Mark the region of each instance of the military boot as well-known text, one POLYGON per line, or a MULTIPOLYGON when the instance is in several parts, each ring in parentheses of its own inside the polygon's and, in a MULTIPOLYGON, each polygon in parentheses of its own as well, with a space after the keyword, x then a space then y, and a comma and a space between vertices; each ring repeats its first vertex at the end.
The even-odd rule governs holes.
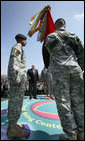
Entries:
POLYGON ((12 139, 15 138, 23 138, 28 136, 29 135, 29 131, 26 130, 21 128, 19 125, 15 124, 13 125, 9 125, 7 129, 7 134, 8 138, 12 139))
POLYGON ((72 136, 74 137, 69 137, 68 141, 69 140, 77 140, 77 136, 72 136))
POLYGON ((21 125, 17 125, 21 128, 24 129, 25 127, 25 125, 23 124, 19 124, 21 125))
POLYGON ((59 138, 59 140, 77 140, 77 136, 76 135, 72 137, 71 136, 67 137, 63 136, 65 135, 60 135, 59 138))
POLYGON ((78 140, 84 140, 84 133, 78 133, 77 136, 78 140))
POLYGON ((68 140, 68 137, 65 137, 62 133, 59 137, 59 140, 68 140))

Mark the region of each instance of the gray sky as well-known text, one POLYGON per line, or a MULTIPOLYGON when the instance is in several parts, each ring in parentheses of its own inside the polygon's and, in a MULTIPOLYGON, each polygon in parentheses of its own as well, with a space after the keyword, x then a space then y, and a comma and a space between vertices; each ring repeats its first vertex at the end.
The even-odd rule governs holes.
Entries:
MULTIPOLYGON (((27 36, 27 34, 31 27, 29 24, 30 20, 34 14, 35 14, 45 7, 45 6, 50 5, 51 7, 51 12, 54 22, 55 22, 57 18, 64 18, 66 21, 67 28, 66 29, 77 34, 83 43, 84 41, 84 1, 1 1, 1 74, 7 74, 8 63, 11 50, 11 49, 16 42, 15 39, 15 35, 19 33, 23 34, 27 36)), ((36 67, 39 71, 40 74, 44 66, 43 62, 42 53, 42 44, 44 43, 40 43, 37 39, 38 32, 31 37, 31 39, 28 35, 27 40, 27 44, 25 48, 24 48, 26 59, 27 69, 28 69, 33 65, 31 64, 35 64, 36 67)))

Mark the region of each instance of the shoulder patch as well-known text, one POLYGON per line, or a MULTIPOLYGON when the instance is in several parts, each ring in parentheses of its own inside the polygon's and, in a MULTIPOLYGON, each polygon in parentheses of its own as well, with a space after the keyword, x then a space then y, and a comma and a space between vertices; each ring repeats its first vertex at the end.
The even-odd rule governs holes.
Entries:
POLYGON ((20 45, 18 44, 16 44, 14 48, 17 49, 18 52, 22 53, 22 49, 20 45))
POLYGON ((16 56, 17 56, 21 53, 20 52, 18 49, 16 52, 16 56))

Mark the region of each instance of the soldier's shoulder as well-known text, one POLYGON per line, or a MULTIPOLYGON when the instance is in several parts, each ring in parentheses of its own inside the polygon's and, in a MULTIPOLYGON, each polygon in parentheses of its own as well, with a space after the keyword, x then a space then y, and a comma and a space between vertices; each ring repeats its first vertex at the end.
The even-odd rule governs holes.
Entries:
POLYGON ((74 32, 68 31, 67 32, 68 34, 72 36, 77 37, 77 36, 74 32))
POLYGON ((22 45, 19 43, 18 43, 14 45, 13 48, 14 49, 15 49, 21 53, 22 51, 22 45))
POLYGON ((51 37, 56 35, 56 32, 55 32, 48 34, 48 37, 51 37))

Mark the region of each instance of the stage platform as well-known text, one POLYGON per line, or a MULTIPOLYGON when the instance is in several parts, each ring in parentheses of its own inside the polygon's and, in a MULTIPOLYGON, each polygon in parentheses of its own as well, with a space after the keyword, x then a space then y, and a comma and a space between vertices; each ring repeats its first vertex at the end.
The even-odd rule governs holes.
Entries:
MULTIPOLYGON (((29 96, 25 96, 23 100, 23 104, 22 111, 20 118, 18 122, 18 124, 22 124, 22 123, 29 127, 30 132, 30 136, 24 139, 27 140, 58 140, 60 134, 65 134, 62 129, 60 121, 57 110, 57 108, 56 104, 54 100, 45 98, 45 95, 37 95, 37 99, 29 99, 29 96)), ((4 100, 2 100, 1 105, 1 140, 9 140, 6 135, 6 131, 8 123, 7 116, 8 109, 7 111, 8 105, 8 99, 4 100)))

